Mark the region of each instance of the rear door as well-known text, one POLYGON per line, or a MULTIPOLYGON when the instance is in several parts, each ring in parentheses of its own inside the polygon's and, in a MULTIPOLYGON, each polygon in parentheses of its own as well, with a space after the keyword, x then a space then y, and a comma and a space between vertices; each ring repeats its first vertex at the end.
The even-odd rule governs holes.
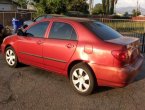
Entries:
POLYGON ((45 39, 43 51, 44 63, 46 66, 51 67, 52 70, 53 68, 55 72, 55 69, 64 69, 66 65, 69 61, 75 51, 75 50, 77 46, 77 35, 74 28, 73 28, 71 24, 66 23, 62 22, 53 22, 52 27, 51 27, 48 39, 45 39))

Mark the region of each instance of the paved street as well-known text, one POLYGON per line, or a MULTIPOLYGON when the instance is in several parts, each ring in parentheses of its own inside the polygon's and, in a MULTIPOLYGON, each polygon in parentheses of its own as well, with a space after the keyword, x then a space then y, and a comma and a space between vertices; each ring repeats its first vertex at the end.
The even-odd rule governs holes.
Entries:
POLYGON ((22 66, 18 68, 14 69, 8 67, 3 59, 1 53, 0 56, 0 110, 145 110, 145 63, 140 73, 137 77, 134 83, 131 84, 126 87, 122 88, 113 88, 101 87, 97 88, 94 94, 89 96, 81 96, 74 92, 71 87, 68 80, 65 77, 61 76, 42 70, 33 67, 27 66, 22 66))

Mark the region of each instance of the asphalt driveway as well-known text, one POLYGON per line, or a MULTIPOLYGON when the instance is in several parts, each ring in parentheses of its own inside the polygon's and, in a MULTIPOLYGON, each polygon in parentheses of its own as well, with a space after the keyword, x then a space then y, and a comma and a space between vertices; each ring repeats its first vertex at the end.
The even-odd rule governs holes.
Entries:
POLYGON ((81 96, 74 92, 71 87, 68 80, 65 77, 61 76, 42 70, 33 67, 27 66, 22 66, 18 68, 15 69, 9 68, 3 59, 1 53, 0 55, 0 110, 145 110, 145 61, 140 73, 135 80, 135 82, 123 88, 115 88, 101 87, 97 88, 94 94, 89 96, 81 96))

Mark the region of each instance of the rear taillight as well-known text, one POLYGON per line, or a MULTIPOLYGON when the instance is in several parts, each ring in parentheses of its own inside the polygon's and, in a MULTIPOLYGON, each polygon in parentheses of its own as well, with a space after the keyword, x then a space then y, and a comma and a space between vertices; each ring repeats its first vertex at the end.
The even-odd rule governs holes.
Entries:
POLYGON ((119 62, 123 65, 128 63, 129 62, 129 58, 128 51, 126 50, 114 50, 113 52, 112 50, 112 55, 119 61, 121 61, 119 62))

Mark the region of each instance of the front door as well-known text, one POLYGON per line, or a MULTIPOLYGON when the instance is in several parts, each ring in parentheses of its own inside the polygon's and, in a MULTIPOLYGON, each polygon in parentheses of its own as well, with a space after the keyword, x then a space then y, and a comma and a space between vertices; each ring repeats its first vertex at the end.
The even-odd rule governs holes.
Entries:
POLYGON ((43 63, 43 59, 42 54, 44 39, 45 33, 48 26, 49 22, 41 22, 32 26, 27 30, 26 29, 25 36, 19 36, 19 40, 20 39, 18 43, 18 47, 19 55, 20 60, 25 63, 30 64, 37 66, 41 66, 43 63))

